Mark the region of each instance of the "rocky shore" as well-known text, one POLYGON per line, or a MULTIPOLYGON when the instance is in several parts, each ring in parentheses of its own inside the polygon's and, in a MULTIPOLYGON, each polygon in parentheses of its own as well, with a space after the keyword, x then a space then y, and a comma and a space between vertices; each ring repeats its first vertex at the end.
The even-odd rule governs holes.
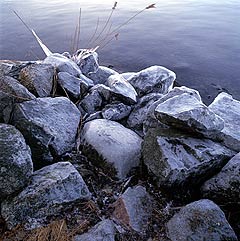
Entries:
POLYGON ((208 107, 203 103, 197 90, 175 86, 176 73, 162 66, 153 66, 136 73, 119 73, 105 66, 99 66, 97 53, 91 51, 78 61, 74 60, 68 53, 50 55, 42 61, 23 62, 13 61, 0 61, 0 228, 0 239, 5 241, 14 240, 63 240, 85 241, 144 240, 148 241, 161 240, 184 240, 232 241, 240 239, 240 128, 240 102, 222 91, 208 107))

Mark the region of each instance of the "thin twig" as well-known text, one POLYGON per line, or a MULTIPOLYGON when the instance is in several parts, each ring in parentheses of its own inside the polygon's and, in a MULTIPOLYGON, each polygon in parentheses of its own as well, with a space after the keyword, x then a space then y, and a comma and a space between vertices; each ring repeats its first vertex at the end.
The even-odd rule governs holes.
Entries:
POLYGON ((79 13, 78 25, 77 40, 76 52, 78 50, 79 42, 80 42, 80 38, 81 24, 81 16, 82 14, 81 7, 79 13))
POLYGON ((87 49, 91 44, 91 43, 95 36, 97 32, 99 25, 99 16, 97 22, 96 27, 94 33, 91 37, 88 42, 87 49))

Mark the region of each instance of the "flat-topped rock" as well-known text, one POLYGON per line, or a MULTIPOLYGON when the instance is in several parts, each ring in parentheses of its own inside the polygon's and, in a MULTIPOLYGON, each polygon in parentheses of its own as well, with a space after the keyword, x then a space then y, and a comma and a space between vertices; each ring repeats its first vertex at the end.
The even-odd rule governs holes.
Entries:
POLYGON ((97 120, 90 121, 85 124, 82 130, 81 141, 83 152, 94 164, 101 167, 107 173, 111 176, 116 176, 121 179, 126 177, 126 176, 132 168, 138 166, 140 161, 141 153, 141 146, 142 140, 136 133, 116 122, 108 120, 102 119, 95 119, 97 120))
POLYGON ((75 144, 75 139, 77 132, 78 125, 80 121, 80 112, 74 104, 68 99, 64 97, 51 98, 40 98, 22 103, 17 104, 14 110, 12 123, 21 131, 31 148, 33 156, 34 164, 43 165, 43 163, 47 163, 51 162, 54 156, 58 156, 68 151, 71 151, 75 144))
POLYGON ((155 115, 158 120, 163 123, 174 127, 186 130, 192 132, 197 132, 202 134, 208 137, 215 134, 220 132, 224 127, 224 123, 223 119, 218 116, 213 112, 206 106, 191 94, 189 93, 183 93, 183 94, 175 96, 166 100, 158 105, 155 110, 155 115))
POLYGON ((209 200, 204 199, 189 204, 182 208, 178 213, 173 216, 167 224, 168 233, 168 237, 173 241, 190 241, 188 240, 201 241, 205 240, 212 241, 221 241, 225 240, 238 241, 237 237, 232 228, 229 224, 223 212, 216 204, 209 200))
POLYGON ((221 204, 228 205, 226 204, 233 205, 240 205, 240 153, 239 153, 231 159, 222 169, 219 173, 205 182, 201 189, 204 197, 215 201, 216 203, 221 204))
POLYGON ((159 186, 163 187, 169 191, 173 189, 180 192, 186 189, 191 189, 207 180, 210 177, 215 174, 227 163, 229 159, 235 155, 235 152, 220 144, 207 139, 194 138, 178 131, 169 129, 153 129, 148 132, 144 139, 142 152, 143 154, 143 160, 147 167, 150 173, 154 174, 159 186))
POLYGON ((239 130, 240 122, 240 101, 237 100, 232 98, 232 96, 228 94, 223 92, 218 95, 215 99, 212 104, 209 105, 209 109, 219 116, 224 120, 225 124, 223 130, 217 135, 217 139, 221 140, 227 146, 239 152, 240 152, 240 128, 239 130))
POLYGON ((22 190, 26 186, 30 180, 31 176, 33 172, 33 165, 31 157, 31 152, 29 147, 26 143, 24 138, 22 134, 13 126, 5 124, 0 124, 0 201, 8 196, 18 192, 22 190))
POLYGON ((20 224, 24 225, 31 229, 43 225, 49 217, 60 215, 66 206, 69 207, 73 206, 75 202, 82 200, 90 200, 91 195, 84 181, 81 176, 73 166, 73 165, 68 162, 59 162, 43 168, 33 173, 31 183, 21 192, 16 196, 14 198, 3 201, 1 207, 1 215, 5 220, 9 229, 11 229, 20 224))
POLYGON ((172 89, 174 81, 176 78, 176 74, 172 71, 164 67, 160 66, 152 66, 150 67, 145 69, 140 71, 141 72, 136 73, 128 78, 128 82, 135 88, 139 96, 141 96, 146 95, 146 94, 155 92, 158 93, 165 94, 169 92, 172 89))

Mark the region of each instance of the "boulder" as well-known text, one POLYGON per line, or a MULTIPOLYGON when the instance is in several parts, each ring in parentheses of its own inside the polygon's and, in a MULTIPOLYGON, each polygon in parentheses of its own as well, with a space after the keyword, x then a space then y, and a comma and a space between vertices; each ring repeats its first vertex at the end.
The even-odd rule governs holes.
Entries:
POLYGON ((128 82, 136 89, 136 91, 140 97, 149 93, 153 93, 154 92, 164 94, 168 93, 172 88, 173 86, 174 81, 176 78, 176 74, 172 71, 164 67, 160 66, 152 66, 150 67, 145 69, 139 72, 128 78, 128 82))
POLYGON ((133 187, 129 187, 119 198, 113 205, 114 209, 113 216, 113 218, 121 223, 125 226, 134 230, 137 232, 143 233, 147 230, 148 226, 148 220, 151 216, 154 208, 154 202, 153 200, 147 192, 145 188, 141 186, 137 186, 133 187))
POLYGON ((91 89, 91 91, 95 91, 96 90, 101 96, 104 101, 109 102, 114 93, 112 91, 110 88, 102 84, 98 84, 94 86, 91 89))
POLYGON ((2 76, 4 77, 0 77, 0 122, 3 122, 8 123, 10 119, 14 104, 17 103, 23 102, 29 100, 37 98, 32 94, 22 85, 15 79, 11 77, 7 76, 2 76))
POLYGON ((119 75, 111 75, 108 79, 108 85, 112 91, 113 92, 119 96, 120 99, 121 97, 122 102, 128 104, 135 104, 137 101, 137 94, 135 90, 131 84, 125 79, 119 75))
POLYGON ((68 162, 59 162, 43 168, 33 173, 31 183, 21 192, 16 196, 14 198, 3 201, 1 205, 1 215, 5 220, 8 228, 11 229, 20 224, 21 224, 30 229, 38 227, 44 224, 47 220, 53 216, 61 215, 65 207, 69 208, 73 207, 75 203, 81 200, 90 200, 91 195, 84 181, 81 176, 73 166, 73 165, 68 162))
POLYGON ((42 166, 52 161, 54 156, 59 156, 72 149, 75 144, 75 138, 77 133, 78 125, 80 121, 80 113, 76 106, 67 98, 63 97, 52 98, 48 97, 49 98, 38 98, 34 100, 24 102, 24 103, 17 104, 14 110, 12 123, 21 131, 30 147, 32 151, 34 164, 42 166))
POLYGON ((135 72, 124 72, 126 73, 121 73, 120 75, 127 80, 131 77, 132 77, 137 73, 135 72))
POLYGON ((209 109, 219 116, 223 119, 225 123, 224 128, 217 136, 217 139, 221 140, 226 146, 233 149, 238 152, 240 152, 240 128, 239 130, 240 122, 240 101, 233 99, 231 95, 228 94, 223 92, 218 95, 215 99, 212 104, 209 105, 209 109))
POLYGON ((162 94, 154 93, 149 93, 151 94, 147 94, 147 95, 140 98, 137 103, 134 107, 131 113, 128 118, 127 123, 129 127, 133 129, 142 130, 143 128, 143 123, 147 118, 147 113, 148 115, 149 108, 151 105, 162 97, 162 94))
POLYGON ((8 196, 20 191, 27 185, 30 179, 33 172, 33 165, 31 157, 31 152, 29 146, 26 145, 25 140, 22 134, 13 126, 5 124, 0 124, 0 201, 8 196))
POLYGON ((155 129, 149 130, 144 139, 142 151, 143 155, 143 160, 147 167, 150 173, 154 175, 158 183, 158 185, 170 191, 173 189, 179 192, 181 192, 186 189, 192 189, 205 181, 218 172, 227 162, 231 157, 235 155, 235 152, 220 144, 207 139, 194 138, 184 133, 171 129, 165 129, 159 128, 155 129))
POLYGON ((162 126, 162 127, 166 126, 166 125, 160 122, 156 117, 154 113, 157 106, 167 100, 175 96, 182 95, 180 94, 187 93, 195 97, 195 98, 201 102, 201 98, 199 92, 193 89, 183 86, 179 87, 175 87, 166 94, 161 96, 162 97, 152 103, 152 101, 149 103, 151 103, 149 107, 148 105, 148 110, 145 118, 143 122, 143 131, 144 135, 146 134, 148 129, 151 128, 155 128, 158 126, 162 126))
POLYGON ((98 60, 98 55, 96 52, 87 50, 85 49, 79 49, 74 56, 74 58, 73 58, 79 67, 81 71, 84 75, 86 75, 90 73, 96 73, 99 67, 98 60))
POLYGON ((68 58, 60 54, 56 53, 53 54, 45 58, 42 63, 45 64, 50 64, 57 69, 58 72, 66 72, 74 76, 78 77, 81 73, 81 72, 78 66, 75 62, 68 58))
POLYGON ((50 96, 53 84, 54 68, 52 65, 48 64, 33 64, 26 67, 25 67, 20 71, 19 80, 22 85, 23 85, 31 92, 35 95, 41 97, 45 97, 50 96))
POLYGON ((104 119, 112 120, 114 121, 118 121, 123 119, 127 117, 130 113, 132 108, 131 107, 131 106, 126 105, 122 103, 115 103, 117 104, 112 104, 106 105, 102 111, 102 115, 104 119))
POLYGON ((239 153, 231 159, 223 168, 219 173, 204 183, 201 190, 204 197, 208 198, 215 201, 217 203, 226 205, 228 204, 232 206, 235 205, 240 205, 240 153, 239 153))
POLYGON ((81 93, 81 87, 80 89, 81 84, 81 80, 78 78, 69 74, 70 73, 64 72, 59 72, 58 75, 58 80, 57 80, 60 86, 66 90, 70 95, 77 99, 78 98, 80 97, 81 93))
POLYGON ((85 124, 82 130, 81 138, 82 150, 85 155, 96 165, 101 167, 108 174, 113 177, 117 176, 117 177, 121 179, 125 178, 131 169, 139 165, 141 154, 141 146, 142 140, 136 133, 116 122, 108 120, 102 119, 98 119, 96 120, 90 121, 85 124))
POLYGON ((218 241, 227 240, 236 241, 238 240, 233 230, 227 221, 225 216, 222 210, 213 202, 207 199, 203 199, 189 204, 182 208, 178 213, 173 216, 167 224, 168 236, 172 241, 186 241, 190 240, 199 241, 205 240, 212 241, 218 241))
POLYGON ((118 74, 119 73, 107 67, 103 66, 99 66, 99 67, 96 73, 89 73, 87 76, 94 81, 94 84, 102 84, 107 85, 107 81, 109 77, 109 76, 118 74))
POLYGON ((98 91, 94 90, 92 91, 90 91, 90 93, 84 97, 84 98, 79 104, 83 109, 83 110, 89 114, 92 114, 100 110, 102 105, 102 98, 98 91))
POLYGON ((108 219, 106 219, 98 223, 86 233, 82 234, 83 235, 78 235, 74 237, 74 241, 115 241, 116 229, 114 224, 112 220, 108 219))
POLYGON ((195 97, 189 93, 183 93, 183 94, 175 96, 165 101, 157 106, 155 110, 155 115, 158 120, 163 123, 174 127, 186 130, 190 132, 197 132, 202 134, 207 137, 211 136, 219 132, 223 129, 224 125, 224 121, 213 112, 206 106, 195 97))

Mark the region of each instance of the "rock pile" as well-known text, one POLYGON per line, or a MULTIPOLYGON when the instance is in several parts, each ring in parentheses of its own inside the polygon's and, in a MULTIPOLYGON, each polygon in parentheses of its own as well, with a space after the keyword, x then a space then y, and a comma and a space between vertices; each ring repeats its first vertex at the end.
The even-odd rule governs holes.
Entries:
POLYGON ((69 223, 80 225, 87 209, 91 208, 95 219, 87 220, 88 228, 83 228, 74 233, 69 240, 124 240, 130 237, 134 240, 238 240, 240 223, 234 219, 227 220, 224 212, 229 214, 229 206, 240 207, 240 101, 234 99, 228 94, 221 92, 210 106, 206 106, 202 101, 198 91, 185 87, 174 87, 175 73, 161 66, 153 66, 136 73, 119 73, 106 67, 97 65, 98 56, 95 52, 82 62, 76 63, 65 55, 53 54, 42 61, 32 62, 18 62, 4 61, 0 62, 0 193, 1 217, 8 230, 14 230, 18 225, 28 230, 34 230, 48 225, 51 221, 59 219, 72 219, 69 223), (177 203, 183 206, 178 212, 177 203), (223 206, 223 212, 218 205, 223 206))

